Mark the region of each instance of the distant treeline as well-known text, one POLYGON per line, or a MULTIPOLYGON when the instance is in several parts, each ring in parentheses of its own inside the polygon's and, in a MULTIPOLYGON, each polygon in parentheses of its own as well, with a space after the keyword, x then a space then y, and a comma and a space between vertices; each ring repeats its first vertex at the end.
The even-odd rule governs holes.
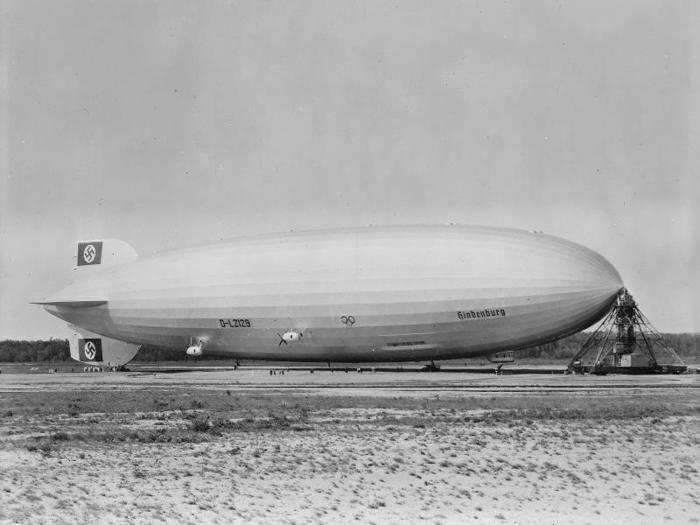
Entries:
MULTIPOLYGON (((47 340, 8 340, 0 341, 0 362, 26 363, 31 362, 54 362, 71 361, 68 339, 53 339, 47 340)), ((143 345, 135 358, 136 361, 176 361, 185 359, 184 349, 172 349, 143 345)), ((201 359, 216 359, 217 356, 205 356, 201 359)))
MULTIPOLYGON (((28 341, 18 340, 8 340, 0 341, 0 362, 14 362, 18 363, 39 362, 52 362, 71 361, 68 340, 62 339, 28 341)), ((524 358, 565 359, 573 357, 580 348, 582 343, 589 335, 584 333, 579 333, 557 341, 517 352, 517 357, 524 358)), ((698 351, 700 340, 700 334, 664 334, 664 339, 668 345, 676 351, 681 358, 700 355, 698 351)), ((170 349, 144 345, 136 356, 135 360, 152 362, 159 361, 177 361, 186 359, 184 349, 170 349)), ((205 355, 201 359, 212 360, 221 356, 205 355)))
MULTIPOLYGON (((578 333, 555 342, 542 345, 523 350, 517 352, 517 357, 522 358, 568 359, 573 357, 579 350, 590 334, 586 333, 578 333)), ((681 358, 700 355, 700 334, 672 334, 662 334, 665 343, 677 353, 681 358)))

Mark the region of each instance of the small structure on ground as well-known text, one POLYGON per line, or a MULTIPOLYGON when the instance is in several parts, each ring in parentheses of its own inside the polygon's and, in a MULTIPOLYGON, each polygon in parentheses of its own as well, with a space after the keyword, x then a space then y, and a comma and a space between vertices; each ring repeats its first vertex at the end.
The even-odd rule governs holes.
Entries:
POLYGON ((657 373, 681 373, 686 371, 687 367, 672 348, 664 340, 662 336, 651 324, 638 307, 632 296, 626 289, 622 289, 611 309, 596 329, 583 343, 580 350, 568 365, 568 372, 601 374, 614 373, 642 374, 657 373))

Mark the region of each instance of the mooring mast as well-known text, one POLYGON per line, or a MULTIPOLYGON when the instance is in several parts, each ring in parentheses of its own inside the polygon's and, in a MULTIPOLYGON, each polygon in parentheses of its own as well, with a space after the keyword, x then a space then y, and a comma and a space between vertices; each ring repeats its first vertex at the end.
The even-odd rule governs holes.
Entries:
POLYGON ((583 373, 588 372, 601 374, 610 373, 683 373, 687 368, 674 350, 665 343, 660 333, 655 329, 637 306, 631 294, 625 288, 621 289, 615 302, 594 332, 585 340, 580 349, 568 365, 568 371, 583 373))

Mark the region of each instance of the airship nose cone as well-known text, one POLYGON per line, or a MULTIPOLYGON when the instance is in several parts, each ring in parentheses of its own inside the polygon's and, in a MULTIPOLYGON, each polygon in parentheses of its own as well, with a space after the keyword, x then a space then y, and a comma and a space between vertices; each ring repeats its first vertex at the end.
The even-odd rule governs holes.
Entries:
POLYGON ((575 274, 576 280, 583 286, 612 292, 616 292, 624 287, 623 281, 617 269, 606 259, 603 256, 592 250, 583 246, 563 241, 562 252, 565 258, 570 249, 574 258, 571 269, 575 274))
POLYGON ((540 252, 549 265, 548 285, 552 286, 551 293, 558 298, 552 304, 557 306, 551 316, 568 316, 578 329, 584 328, 596 321, 606 313, 624 285, 621 276, 614 266, 600 254, 584 246, 555 237, 543 236, 541 248, 547 253, 540 252))

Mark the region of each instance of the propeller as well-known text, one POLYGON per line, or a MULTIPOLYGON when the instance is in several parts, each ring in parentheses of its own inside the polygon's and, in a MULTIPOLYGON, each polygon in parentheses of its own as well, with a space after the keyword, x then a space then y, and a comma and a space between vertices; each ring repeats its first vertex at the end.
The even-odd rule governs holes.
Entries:
POLYGON ((303 333, 292 330, 290 330, 282 334, 276 333, 280 339, 278 346, 280 346, 284 343, 286 345, 291 342, 294 342, 299 340, 303 337, 303 333))

